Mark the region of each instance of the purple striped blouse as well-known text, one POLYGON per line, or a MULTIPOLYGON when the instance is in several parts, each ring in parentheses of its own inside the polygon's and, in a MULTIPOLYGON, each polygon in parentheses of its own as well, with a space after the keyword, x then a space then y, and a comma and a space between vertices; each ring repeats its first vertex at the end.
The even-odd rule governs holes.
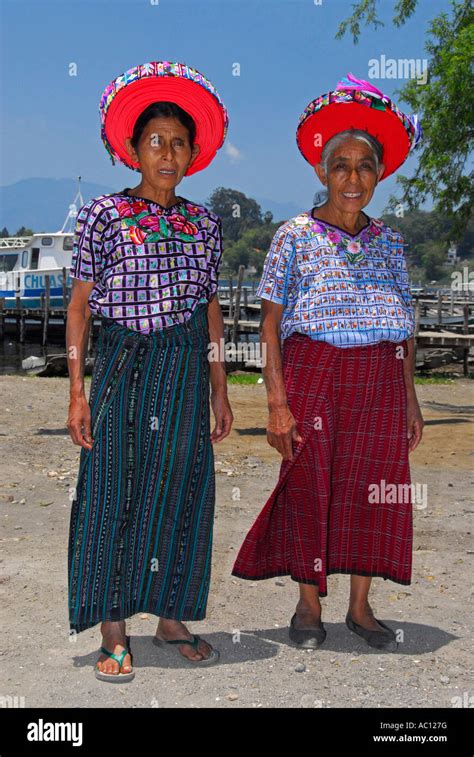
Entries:
POLYGON ((79 280, 96 282, 87 300, 91 312, 114 320, 131 329, 145 334, 164 329, 187 320, 199 303, 209 302, 217 292, 218 275, 222 254, 222 225, 219 217, 203 206, 197 205, 182 197, 168 209, 146 198, 128 195, 126 187, 122 192, 103 195, 92 199, 81 208, 77 218, 70 275, 79 280))

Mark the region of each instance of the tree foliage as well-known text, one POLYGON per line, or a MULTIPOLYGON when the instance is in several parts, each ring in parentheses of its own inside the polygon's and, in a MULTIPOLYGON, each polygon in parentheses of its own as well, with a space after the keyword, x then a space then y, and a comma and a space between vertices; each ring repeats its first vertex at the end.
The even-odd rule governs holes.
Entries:
MULTIPOLYGON (((402 190, 402 197, 391 196, 389 203, 390 210, 400 203, 410 210, 416 209, 430 197, 433 202, 435 212, 452 220, 451 239, 456 241, 462 238, 472 216, 474 193, 474 172, 468 168, 472 161, 473 138, 474 82, 472 67, 472 52, 474 48, 474 12, 470 0, 453 1, 451 15, 442 13, 431 21, 426 46, 428 56, 428 82, 423 86, 413 78, 396 92, 419 115, 423 131, 423 140, 415 153, 418 157, 418 164, 412 177, 398 176, 397 180, 402 190)), ((362 0, 355 5, 353 15, 341 23, 336 38, 342 37, 348 30, 356 44, 361 33, 361 22, 377 27, 384 25, 377 17, 377 0, 362 0)), ((414 12, 419 0, 397 0, 393 24, 401 27, 414 12)))
POLYGON ((245 230, 263 224, 270 224, 272 219, 272 215, 269 211, 262 216, 262 211, 260 205, 253 199, 248 197, 243 193, 229 188, 219 187, 214 190, 209 199, 207 204, 210 209, 221 217, 225 231, 225 236, 226 240, 236 241, 241 237, 245 230))
MULTIPOLYGON (((449 217, 422 210, 415 210, 401 217, 391 214, 383 214, 383 219, 388 225, 399 230, 403 236, 406 247, 406 255, 412 281, 430 282, 431 280, 448 281, 454 268, 447 265, 447 252, 452 234, 453 221, 449 217)), ((463 235, 457 244, 457 256, 460 260, 460 266, 471 268, 474 262, 474 219, 471 218, 463 235)))

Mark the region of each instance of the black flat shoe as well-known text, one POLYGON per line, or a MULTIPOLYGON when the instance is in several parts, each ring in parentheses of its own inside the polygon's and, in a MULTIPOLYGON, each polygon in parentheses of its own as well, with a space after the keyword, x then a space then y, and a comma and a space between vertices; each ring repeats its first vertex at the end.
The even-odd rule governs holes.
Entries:
POLYGON ((375 618, 376 622, 386 630, 380 631, 367 630, 366 628, 354 622, 348 611, 345 622, 348 628, 366 641, 371 646, 377 648, 383 648, 391 644, 396 641, 396 635, 393 630, 386 625, 379 619, 375 618))
POLYGON ((314 649, 319 647, 324 641, 327 635, 323 623, 321 622, 319 627, 308 629, 299 629, 295 628, 294 623, 296 616, 296 612, 291 619, 289 631, 289 638, 297 645, 304 648, 310 648, 314 649))

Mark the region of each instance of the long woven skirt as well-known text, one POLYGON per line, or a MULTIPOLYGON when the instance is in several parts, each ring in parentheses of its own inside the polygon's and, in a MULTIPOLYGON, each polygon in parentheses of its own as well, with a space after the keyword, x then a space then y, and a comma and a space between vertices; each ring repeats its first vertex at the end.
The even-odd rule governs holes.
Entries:
POLYGON ((256 580, 289 574, 293 580, 318 586, 320 596, 327 596, 327 576, 334 573, 376 576, 406 585, 411 583, 412 551, 412 504, 408 455, 406 396, 402 357, 407 354, 406 340, 400 344, 383 341, 374 345, 339 348, 296 332, 283 341, 282 357, 284 380, 290 410, 295 418, 302 441, 294 445, 294 460, 282 460, 278 483, 243 541, 231 574, 244 579, 256 580))
POLYGON ((106 317, 102 319, 89 399, 93 442, 92 450, 81 449, 79 472, 70 520, 68 559, 69 629, 79 632, 102 621, 119 621, 142 611, 177 620, 199 620, 205 617, 211 570, 211 553, 215 498, 214 457, 210 437, 208 333, 206 304, 199 304, 188 321, 148 335, 139 334, 106 317))

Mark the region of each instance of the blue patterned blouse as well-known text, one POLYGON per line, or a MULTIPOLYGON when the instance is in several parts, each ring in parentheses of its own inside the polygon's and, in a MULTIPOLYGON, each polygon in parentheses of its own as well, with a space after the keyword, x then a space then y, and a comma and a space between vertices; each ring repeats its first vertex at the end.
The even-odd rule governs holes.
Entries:
POLYGON ((402 236, 379 219, 367 218, 368 224, 356 234, 352 235, 336 226, 314 218, 311 209, 287 221, 276 231, 265 260, 263 274, 256 292, 259 297, 284 305, 281 322, 281 341, 295 331, 342 348, 373 344, 385 340, 397 343, 409 338, 414 334, 415 320, 402 236))

